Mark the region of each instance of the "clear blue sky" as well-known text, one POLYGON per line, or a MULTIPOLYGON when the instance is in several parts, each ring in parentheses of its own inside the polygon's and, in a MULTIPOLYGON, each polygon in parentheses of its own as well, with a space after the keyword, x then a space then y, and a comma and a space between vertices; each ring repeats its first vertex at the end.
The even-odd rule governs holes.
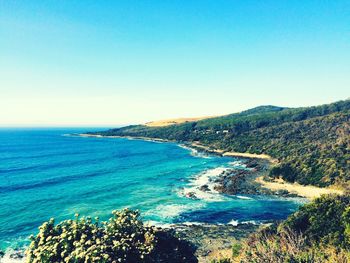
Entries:
POLYGON ((327 0, 322 1, 246 0, 239 1, 173 0, 146 1, 118 0, 103 1, 75 0, 55 1, 0 0, 0 126, 22 125, 27 126, 70 125, 112 125, 144 122, 156 119, 225 114, 264 104, 287 106, 301 106, 322 104, 350 97, 350 1, 327 0))

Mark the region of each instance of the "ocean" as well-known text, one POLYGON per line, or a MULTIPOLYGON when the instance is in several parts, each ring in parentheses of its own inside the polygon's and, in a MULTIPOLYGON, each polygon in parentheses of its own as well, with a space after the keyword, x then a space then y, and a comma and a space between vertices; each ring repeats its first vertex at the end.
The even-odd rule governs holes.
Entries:
POLYGON ((117 138, 87 138, 70 135, 97 129, 61 129, 0 129, 0 250, 18 249, 28 244, 28 235, 37 233, 37 228, 52 217, 57 221, 74 218, 75 213, 82 215, 107 219, 113 210, 127 207, 141 210, 143 220, 153 224, 167 224, 184 222, 234 224, 248 222, 262 222, 273 219, 284 219, 300 205, 300 199, 242 195, 234 196, 221 195, 214 191, 205 192, 198 190, 199 186, 207 183, 212 190, 210 179, 228 168, 246 169, 240 159, 205 155, 194 150, 174 143, 165 143, 117 138), (190 193, 195 193, 196 198, 189 198, 190 193))

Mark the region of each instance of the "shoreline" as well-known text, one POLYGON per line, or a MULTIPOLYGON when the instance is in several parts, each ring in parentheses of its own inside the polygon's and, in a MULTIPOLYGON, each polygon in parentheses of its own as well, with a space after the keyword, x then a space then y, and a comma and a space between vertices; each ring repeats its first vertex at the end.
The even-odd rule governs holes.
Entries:
POLYGON ((253 159, 259 159, 266 160, 272 163, 278 163, 278 160, 271 157, 271 156, 264 154, 254 154, 248 153, 232 152, 226 151, 219 149, 212 148, 208 146, 203 145, 197 142, 196 142, 189 144, 193 147, 198 148, 210 153, 218 154, 222 156, 229 157, 239 157, 253 159))
POLYGON ((95 134, 82 133, 80 134, 73 134, 79 137, 84 137, 101 138, 118 138, 134 140, 139 140, 155 142, 169 142, 176 143, 176 141, 174 140, 169 140, 157 138, 142 137, 124 136, 110 136, 95 134))
MULTIPOLYGON (((247 173, 243 175, 242 183, 246 186, 251 187, 255 190, 255 194, 283 196, 286 197, 301 197, 310 200, 314 199, 324 194, 343 194, 342 190, 330 188, 325 188, 309 185, 302 185, 295 183, 290 183, 280 179, 268 181, 263 179, 264 177, 271 166, 278 164, 278 160, 266 154, 257 154, 234 152, 230 152, 219 149, 212 148, 208 146, 203 145, 198 142, 184 143, 173 140, 145 137, 121 136, 109 136, 94 134, 82 133, 77 136, 84 137, 107 138, 122 138, 134 140, 140 140, 156 142, 166 142, 177 143, 196 150, 202 151, 206 153, 213 154, 225 157, 236 157, 255 161, 258 163, 253 166, 253 170, 252 173, 247 173), (255 187, 261 188, 258 190, 255 187)), ((225 190, 222 193, 230 194, 229 191, 225 190)), ((246 193, 242 193, 238 192, 234 194, 248 194, 246 193)), ((235 177, 231 175, 232 178, 235 177)))
MULTIPOLYGON (((244 164, 242 169, 238 169, 233 167, 217 176, 212 182, 222 189, 216 189, 218 194, 241 195, 251 195, 273 195, 281 198, 304 196, 286 191, 275 186, 276 182, 268 182, 263 179, 273 164, 279 163, 270 156, 245 153, 227 152, 202 145, 196 142, 190 143, 155 138, 124 136, 106 136, 95 134, 81 133, 83 134, 72 134, 72 136, 91 138, 113 138, 135 140, 164 143, 175 143, 179 146, 185 146, 196 151, 219 156, 240 158, 239 162, 244 164), (232 184, 235 188, 229 188, 232 184), (236 193, 229 191, 237 191, 236 193)), ((195 254, 200 263, 211 262, 211 260, 223 257, 230 257, 232 254, 232 244, 245 239, 251 234, 277 221, 271 220, 268 222, 252 223, 247 221, 247 223, 239 222, 236 224, 229 223, 225 224, 195 224, 187 225, 184 223, 173 224, 169 227, 174 230, 180 238, 188 241, 194 245, 196 249, 195 254)), ((23 260, 22 254, 17 251, 10 256, 16 256, 18 260, 23 260)), ((206 182, 197 188, 204 192, 208 191, 206 187, 206 182)), ((280 183, 284 187, 290 183, 280 183)))

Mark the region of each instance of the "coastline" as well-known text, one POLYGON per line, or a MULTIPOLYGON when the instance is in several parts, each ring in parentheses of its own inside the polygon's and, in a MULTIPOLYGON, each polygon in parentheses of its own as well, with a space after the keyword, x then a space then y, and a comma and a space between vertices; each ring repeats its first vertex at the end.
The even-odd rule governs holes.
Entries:
MULTIPOLYGON (((187 143, 183 143, 173 140, 162 139, 158 138, 125 136, 109 136, 94 134, 83 133, 77 135, 83 137, 108 138, 124 138, 134 140, 140 140, 158 142, 168 142, 177 143, 193 149, 216 155, 228 157, 237 157, 253 161, 253 165, 251 165, 252 172, 248 172, 241 174, 240 179, 241 181, 234 192, 230 191, 223 186, 223 189, 218 189, 220 193, 229 194, 258 194, 273 195, 285 197, 299 197, 311 200, 316 198, 324 194, 343 194, 342 190, 330 188, 324 188, 308 185, 302 185, 295 183, 290 183, 280 179, 268 181, 264 179, 271 166, 278 164, 278 160, 266 154, 257 154, 234 152, 230 152, 219 149, 212 148, 208 146, 203 145, 198 142, 187 143), (238 190, 242 190, 242 184, 245 190, 241 192, 238 190)), ((229 174, 231 179, 236 180, 233 174, 229 174)))
POLYGON ((264 154, 256 154, 246 153, 234 152, 230 152, 219 149, 212 149, 212 148, 201 144, 197 142, 195 142, 190 144, 192 145, 190 146, 201 149, 208 152, 218 154, 223 156, 232 157, 240 157, 247 158, 258 159, 267 160, 272 163, 278 163, 278 160, 271 157, 271 156, 264 154))
POLYGON ((124 136, 110 136, 95 134, 82 133, 78 134, 74 134, 77 135, 79 137, 86 137, 103 138, 121 138, 133 140, 138 140, 158 142, 177 142, 174 140, 169 140, 157 138, 142 137, 124 136))
MULTIPOLYGON (((240 158, 241 163, 248 169, 239 169, 233 168, 217 176, 213 182, 218 185, 216 191, 221 194, 246 195, 273 195, 284 198, 301 196, 310 199, 316 197, 303 196, 302 192, 298 193, 290 192, 288 187, 288 193, 283 188, 290 183, 282 183, 280 188, 270 182, 263 180, 271 166, 278 161, 267 155, 261 155, 231 152, 226 152, 219 149, 213 149, 207 146, 201 145, 197 142, 193 143, 183 143, 172 140, 167 140, 155 138, 124 136, 105 136, 97 134, 83 134, 75 134, 72 136, 99 138, 113 138, 122 139, 139 140, 163 143, 176 143, 177 145, 184 146, 197 151, 220 156, 240 158), (227 187, 233 185, 234 188, 227 187)), ((190 225, 180 224, 171 226, 172 229, 182 238, 194 244, 199 262, 211 262, 212 259, 216 259, 222 257, 228 257, 232 255, 232 244, 238 241, 246 239, 249 235, 267 226, 275 221, 251 223, 236 222, 224 224, 204 224, 198 225, 194 224, 190 225)), ((206 192, 205 188, 200 190, 206 192)))

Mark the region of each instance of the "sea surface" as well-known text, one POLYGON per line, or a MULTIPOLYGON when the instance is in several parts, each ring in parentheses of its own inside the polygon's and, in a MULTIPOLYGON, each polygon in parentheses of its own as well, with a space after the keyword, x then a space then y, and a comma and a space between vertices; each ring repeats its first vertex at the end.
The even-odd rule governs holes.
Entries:
POLYGON ((208 156, 177 144, 115 138, 87 138, 70 135, 96 129, 0 129, 0 250, 16 249, 26 245, 30 234, 35 234, 42 223, 53 217, 58 221, 73 218, 75 213, 82 215, 108 219, 112 210, 127 207, 140 210, 144 221, 148 221, 153 224, 164 224, 184 222, 233 224, 248 222, 262 222, 273 219, 284 219, 300 205, 301 199, 289 199, 264 196, 227 196, 216 193, 210 180, 228 168, 246 169, 241 160, 226 157, 208 156), (204 192, 197 188, 207 183, 212 191, 204 192), (188 198, 192 192, 197 198, 188 198))

